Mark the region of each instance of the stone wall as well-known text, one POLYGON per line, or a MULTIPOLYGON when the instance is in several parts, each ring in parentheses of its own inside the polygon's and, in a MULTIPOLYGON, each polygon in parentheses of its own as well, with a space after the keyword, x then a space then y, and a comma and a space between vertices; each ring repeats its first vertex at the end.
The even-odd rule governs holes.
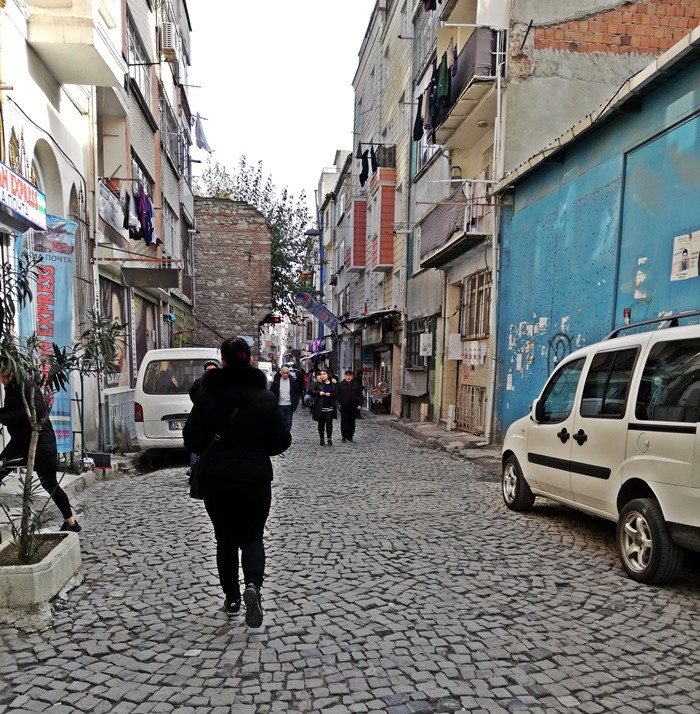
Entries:
POLYGON ((264 215, 247 203, 226 199, 197 197, 194 202, 197 232, 194 244, 195 345, 218 346, 224 337, 251 336, 255 338, 255 354, 259 348, 259 326, 261 321, 271 310, 271 239, 264 215))

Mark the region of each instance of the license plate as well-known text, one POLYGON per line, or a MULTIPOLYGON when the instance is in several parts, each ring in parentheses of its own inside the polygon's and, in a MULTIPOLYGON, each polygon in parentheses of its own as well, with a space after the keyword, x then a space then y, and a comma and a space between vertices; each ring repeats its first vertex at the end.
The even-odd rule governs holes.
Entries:
POLYGON ((174 430, 181 431, 184 427, 185 422, 183 421, 169 421, 169 428, 170 430, 174 430))

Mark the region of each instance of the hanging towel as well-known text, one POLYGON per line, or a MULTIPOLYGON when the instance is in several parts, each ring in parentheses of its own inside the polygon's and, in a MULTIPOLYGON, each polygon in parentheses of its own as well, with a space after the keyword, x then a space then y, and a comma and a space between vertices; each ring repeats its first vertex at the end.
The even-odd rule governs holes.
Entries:
POLYGON ((358 144, 358 147, 354 158, 361 160, 362 158, 362 143, 358 144))
POLYGON ((141 226, 138 215, 138 196, 131 195, 128 202, 127 217, 128 225, 126 226, 129 230, 129 237, 133 240, 138 240, 143 238, 141 226))
POLYGON ((429 110, 431 117, 433 127, 437 124, 437 118, 439 113, 438 104, 438 70, 437 63, 433 61, 433 67, 430 86, 429 87, 429 110))
POLYGON ((377 156, 375 152, 374 147, 371 147, 370 160, 371 158, 371 165, 372 173, 376 173, 378 167, 378 163, 377 156))
POLYGON ((130 196, 125 188, 121 188, 120 193, 120 205, 122 210, 123 216, 122 228, 129 230, 129 206, 130 196))
POLYGON ((431 90, 430 85, 424 90, 422 97, 423 119, 423 132, 430 132, 433 126, 432 117, 430 110, 430 102, 431 90))
POLYGON ((211 154, 213 150, 208 143, 204 132, 202 124, 202 120, 198 112, 195 116, 195 135, 196 143, 199 148, 204 150, 211 154))
POLYGON ((453 59, 451 67, 451 76, 454 77, 456 76, 458 69, 458 51, 456 43, 453 48, 453 59))
POLYGON ((362 155, 362 169, 359 177, 360 184, 363 188, 365 184, 369 175, 369 151, 365 150, 362 155))
POLYGON ((419 142, 422 137, 424 130, 424 121, 422 115, 423 95, 418 97, 418 103, 416 116, 414 125, 413 130, 413 140, 419 142))

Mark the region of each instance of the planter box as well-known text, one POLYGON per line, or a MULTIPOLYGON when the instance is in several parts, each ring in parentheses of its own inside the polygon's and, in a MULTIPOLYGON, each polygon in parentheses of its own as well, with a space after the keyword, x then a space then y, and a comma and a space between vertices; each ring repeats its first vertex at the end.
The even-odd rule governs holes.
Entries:
MULTIPOLYGON (((0 609, 26 609, 50 601, 71 579, 82 571, 82 561, 78 534, 70 533, 59 534, 63 538, 42 561, 32 565, 0 566, 0 609)), ((3 542, 0 546, 0 552, 10 544, 3 542)))

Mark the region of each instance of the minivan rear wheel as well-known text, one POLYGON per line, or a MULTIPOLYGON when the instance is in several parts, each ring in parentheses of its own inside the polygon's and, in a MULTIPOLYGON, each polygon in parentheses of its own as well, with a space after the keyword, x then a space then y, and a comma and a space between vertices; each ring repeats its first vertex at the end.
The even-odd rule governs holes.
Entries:
POLYGON ((507 508, 514 511, 525 511, 531 509, 534 503, 535 497, 525 479, 517 459, 514 455, 510 455, 504 462, 502 476, 502 493, 504 502, 507 508))
POLYGON ((616 539, 619 557, 629 577, 638 582, 658 585, 669 582, 677 577, 682 566, 683 550, 671 538, 661 509, 657 501, 651 498, 639 498, 631 501, 622 508, 617 526, 616 539))

